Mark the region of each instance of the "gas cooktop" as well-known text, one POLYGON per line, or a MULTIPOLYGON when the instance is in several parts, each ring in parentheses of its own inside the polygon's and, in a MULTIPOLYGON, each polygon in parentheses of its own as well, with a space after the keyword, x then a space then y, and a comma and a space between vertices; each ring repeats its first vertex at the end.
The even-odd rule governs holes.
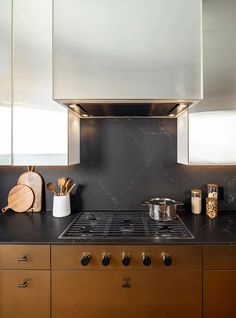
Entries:
POLYGON ((163 222, 153 220, 149 217, 148 212, 140 211, 134 212, 114 211, 112 212, 81 212, 63 232, 59 237, 59 239, 77 240, 91 240, 95 241, 101 239, 105 241, 110 240, 126 240, 130 241, 134 240, 167 239, 193 239, 194 237, 190 231, 187 228, 179 217, 173 221, 163 222))

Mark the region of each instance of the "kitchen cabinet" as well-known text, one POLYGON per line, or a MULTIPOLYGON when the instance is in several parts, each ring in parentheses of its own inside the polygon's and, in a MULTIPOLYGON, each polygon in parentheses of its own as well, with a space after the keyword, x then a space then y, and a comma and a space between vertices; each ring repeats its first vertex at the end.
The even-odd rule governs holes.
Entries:
POLYGON ((236 317, 235 300, 236 270, 236 245, 206 245, 202 246, 184 245, 54 245, 10 245, 0 245, 0 318, 7 318, 18 317, 33 318, 66 318, 73 317, 94 318, 126 317, 137 318, 145 317, 152 318, 161 317, 170 318, 174 317, 179 318, 209 318, 236 317), (132 258, 130 266, 124 267, 121 262, 121 254, 123 250, 130 251, 132 258), (152 256, 152 265, 143 267, 140 251, 144 251, 152 256), (163 251, 167 252, 172 256, 172 266, 164 266, 160 256, 163 251), (111 262, 108 267, 100 264, 103 251, 111 252, 111 262), (80 260, 84 251, 91 253, 91 263, 87 266, 82 266, 80 260))
POLYGON ((0 54, 0 165, 10 165, 11 163, 11 103, 11 1, 7 0, 0 0, 0 41, 1 45, 0 54))
POLYGON ((203 272, 203 308, 204 318, 209 318, 213 317, 216 318, 229 317, 231 318, 236 317, 235 298, 236 274, 236 270, 209 270, 203 272))
POLYGON ((77 317, 90 318, 96 318, 100 317, 107 318, 118 318, 122 317, 139 318, 147 317, 152 318, 161 317, 170 318, 174 317, 179 318, 200 318, 202 313, 201 281, 202 281, 201 271, 106 271, 52 270, 52 317, 59 318, 77 317), (126 281, 129 287, 125 287, 126 281))
POLYGON ((229 246, 223 245, 215 245, 211 246, 204 246, 203 249, 203 268, 207 270, 220 270, 218 269, 227 270, 231 270, 235 269, 236 271, 236 246, 232 245, 227 245, 229 246))
POLYGON ((15 317, 22 318, 50 318, 50 271, 28 270, 0 270, 0 285, 1 289, 0 296, 0 318, 11 318, 15 317))
POLYGON ((29 0, 14 0, 13 11, 13 83, 14 91, 13 114, 13 164, 18 165, 64 165, 79 163, 79 144, 80 140, 79 119, 75 113, 71 113, 52 99, 52 1, 29 0))
POLYGON ((151 318, 162 317, 169 318, 174 317, 188 318, 186 317, 200 318, 202 314, 202 246, 192 246, 132 245, 95 245, 76 245, 62 246, 58 245, 51 248, 52 284, 52 317, 59 318, 77 317, 90 318, 130 317, 135 318, 147 317, 151 318), (121 261, 124 250, 131 255, 131 264, 125 268, 121 261), (164 266, 162 258, 163 251, 171 255, 173 262, 171 266, 164 266), (80 265, 84 251, 91 256, 91 260, 87 266, 80 265), (151 266, 144 266, 142 260, 142 252, 151 256, 151 266), (108 266, 104 267, 101 262, 104 252, 112 256, 108 266))
POLYGON ((201 317, 202 309, 202 246, 194 246, 132 245, 58 245, 51 247, 52 289, 52 317, 60 318, 75 317, 80 315, 85 318, 112 317, 117 318, 121 316, 134 318, 145 317, 153 318, 159 317, 201 317), (131 257, 131 263, 125 268, 121 260, 125 250, 131 257), (173 263, 168 267, 164 265, 162 257, 164 252, 171 256, 173 263), (85 252, 92 257, 88 265, 84 266, 80 263, 85 252), (102 263, 102 257, 104 253, 112 256, 109 265, 105 267, 102 263), (144 266, 142 259, 143 254, 150 255, 152 263, 148 266, 144 266))
MULTIPOLYGON (((80 120, 78 116, 57 103, 52 98, 52 1, 29 0, 14 0, 12 4, 11 1, 5 1, 12 11, 11 22, 8 22, 10 30, 7 39, 8 49, 12 56, 9 62, 11 80, 9 83, 9 104, 8 108, 12 108, 7 126, 12 128, 12 136, 6 142, 11 151, 9 151, 9 160, 5 163, 16 165, 66 165, 79 163, 80 159, 80 120)), ((1 102, 0 107, 0 112, 3 107, 1 102)), ((0 164, 4 161, 0 159, 0 164)), ((0 157, 2 152, 0 148, 0 157)), ((1 100, 4 98, 0 95, 1 100)))
POLYGON ((38 246, 28 245, 0 245, 0 269, 9 269, 7 270, 13 269, 17 270, 18 269, 50 269, 50 246, 44 246, 36 245, 38 246))
POLYGON ((204 70, 203 74, 204 84, 204 100, 178 118, 178 162, 184 164, 190 165, 219 164, 236 164, 236 144, 233 142, 236 138, 236 92, 235 88, 236 74, 236 1, 228 1, 226 5, 224 0, 217 0, 215 1, 203 1, 203 60, 204 70))
POLYGON ((207 246, 203 247, 203 312, 204 318, 209 318, 213 317, 217 318, 228 317, 236 317, 235 297, 236 275, 236 246, 207 246))
MULTIPOLYGON (((139 246, 126 245, 125 250, 132 254, 132 260, 129 266, 129 270, 148 270, 152 269, 167 270, 200 270, 202 267, 202 251, 200 246, 168 246, 168 247, 161 245, 154 246, 138 245, 139 246), (164 267, 161 256, 164 251, 173 257, 173 264, 169 267, 164 267), (147 267, 143 266, 141 259, 142 254, 140 250, 152 256, 152 261, 151 265, 147 267)), ((52 246, 51 252, 52 260, 52 264, 51 262, 52 269, 69 269, 88 270, 93 269, 104 270, 104 267, 101 262, 101 257, 104 252, 112 255, 111 261, 106 270, 122 270, 124 267, 121 262, 121 258, 124 248, 122 245, 102 245, 98 246, 68 245, 59 245, 57 246, 52 246), (80 261, 84 251, 92 255, 91 261, 86 267, 82 266, 80 261)))
POLYGON ((0 318, 11 318, 15 317, 24 318, 50 318, 50 246, 10 245, 1 245, 0 250, 0 318))

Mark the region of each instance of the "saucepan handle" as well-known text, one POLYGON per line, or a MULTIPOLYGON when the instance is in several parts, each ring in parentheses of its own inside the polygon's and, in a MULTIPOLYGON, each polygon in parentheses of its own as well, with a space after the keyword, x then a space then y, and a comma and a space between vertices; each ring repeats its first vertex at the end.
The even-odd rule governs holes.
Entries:
POLYGON ((149 202, 148 201, 144 201, 143 200, 142 205, 149 205, 149 202))
POLYGON ((183 202, 177 201, 176 200, 176 205, 179 206, 183 206, 185 204, 183 202))

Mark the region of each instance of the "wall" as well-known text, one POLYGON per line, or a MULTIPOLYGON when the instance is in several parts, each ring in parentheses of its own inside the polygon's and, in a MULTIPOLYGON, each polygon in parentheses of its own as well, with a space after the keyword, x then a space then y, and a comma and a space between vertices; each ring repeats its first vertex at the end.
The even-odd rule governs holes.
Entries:
MULTIPOLYGON (((73 210, 88 209, 138 209, 142 208, 141 202, 151 197, 162 196, 184 201, 188 207, 191 188, 201 188, 206 191, 206 183, 216 183, 222 185, 220 209, 236 209, 236 166, 185 166, 176 163, 177 151, 176 119, 90 119, 81 121, 81 164, 69 167, 38 167, 37 171, 44 177, 45 182, 54 181, 61 175, 73 178, 79 185, 76 192, 72 197, 73 210)), ((15 184, 20 173, 24 172, 26 167, 0 167, 0 207, 5 206, 9 189, 15 184)), ((46 209, 52 209, 52 194, 45 191, 46 197, 46 209)))

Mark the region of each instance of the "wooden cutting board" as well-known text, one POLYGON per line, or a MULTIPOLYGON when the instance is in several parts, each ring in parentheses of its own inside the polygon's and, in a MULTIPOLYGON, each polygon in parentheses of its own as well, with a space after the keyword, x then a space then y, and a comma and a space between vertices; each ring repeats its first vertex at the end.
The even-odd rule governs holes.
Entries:
POLYGON ((2 212, 6 212, 9 208, 16 212, 25 212, 29 210, 32 206, 34 202, 34 195, 33 190, 29 187, 25 185, 15 185, 10 191, 8 197, 8 204, 6 207, 2 208, 2 212))
POLYGON ((28 211, 31 212, 40 212, 42 208, 42 192, 43 182, 42 178, 39 174, 34 171, 34 167, 30 166, 29 168, 28 166, 28 172, 23 173, 18 179, 17 184, 26 185, 30 187, 33 190, 35 198, 33 205, 28 211))

